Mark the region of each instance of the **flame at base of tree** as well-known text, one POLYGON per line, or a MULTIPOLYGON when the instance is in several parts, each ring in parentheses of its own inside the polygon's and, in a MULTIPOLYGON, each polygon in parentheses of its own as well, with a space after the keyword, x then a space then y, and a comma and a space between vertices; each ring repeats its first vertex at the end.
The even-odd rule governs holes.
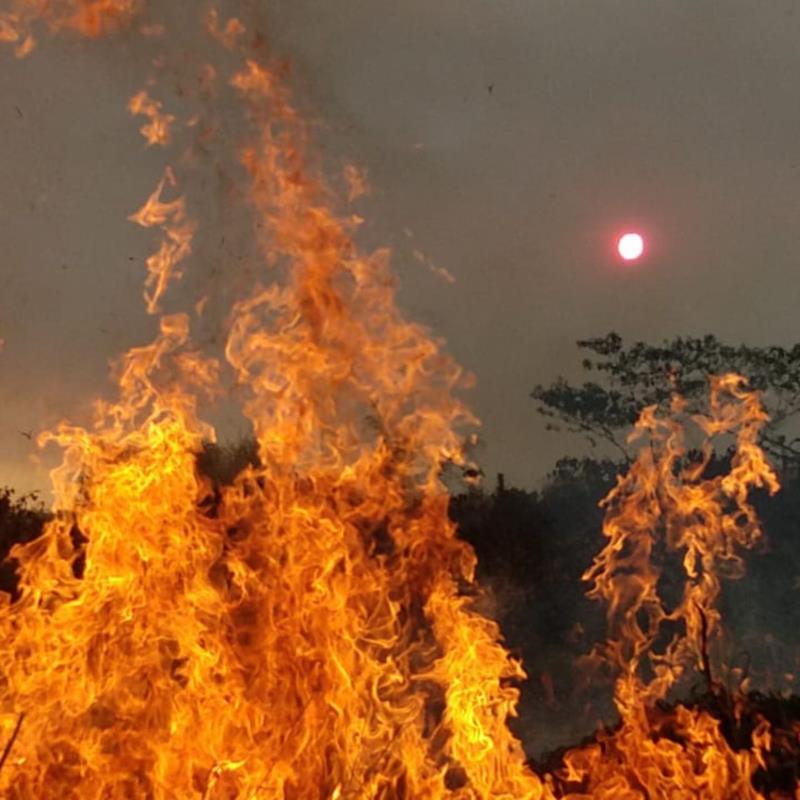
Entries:
MULTIPOLYGON (((256 132, 240 154, 264 264, 258 286, 232 309, 224 365, 191 348, 188 315, 164 314, 154 343, 130 350, 117 364, 118 400, 98 403, 91 429, 64 424, 40 438, 64 447, 63 465, 53 474, 57 511, 40 538, 13 551, 20 564, 20 599, 0 607, 0 635, 6 657, 0 667, 0 728, 7 744, 0 765, 0 793, 11 800, 384 798, 446 799, 589 797, 757 797, 750 780, 771 740, 768 725, 759 726, 752 750, 733 752, 708 713, 683 709, 662 725, 651 706, 701 661, 721 622, 716 607, 721 575, 742 574, 739 548, 750 546, 760 534, 746 495, 751 486, 776 486, 755 441, 764 417, 756 398, 733 376, 713 385, 709 416, 695 420, 708 435, 737 434, 739 444, 729 475, 705 478, 711 444, 699 463, 687 464, 681 424, 646 412, 639 427, 652 441, 607 500, 606 546, 587 575, 594 595, 609 604, 610 639, 599 657, 616 669, 621 728, 566 756, 565 776, 539 778, 506 725, 514 715, 523 668, 502 646, 498 626, 475 610, 474 553, 455 533, 441 476, 443 463, 463 463, 461 430, 475 421, 454 394, 469 381, 422 328, 407 321, 397 308, 386 252, 361 255, 353 238, 359 219, 335 213, 331 191, 308 163, 305 128, 276 69, 257 59, 243 23, 209 15, 208 32, 239 64, 229 81, 256 132), (228 487, 215 486, 197 470, 197 453, 216 435, 199 413, 201 399, 219 394, 225 369, 233 372, 258 441, 259 465, 249 467, 228 487), (654 552, 659 543, 681 556, 686 579, 683 596, 670 608, 660 599, 654 552)), ((134 222, 162 230, 163 240, 147 264, 146 306, 153 315, 192 251, 196 227, 182 198, 162 200, 178 183, 169 170, 134 222)), ((1 21, 0 38, 17 43, 41 11, 54 28, 82 29, 73 14, 92 8, 114 21, 139 7, 130 2, 85 2, 38 6, 19 0, 1 21)), ((142 130, 150 146, 170 143, 176 118, 148 95, 138 94, 129 108, 151 120, 142 130)))
POLYGON ((713 798, 760 798, 752 783, 753 772, 765 766, 764 754, 770 747, 770 725, 763 719, 751 733, 752 748, 734 751, 721 732, 719 720, 704 710, 678 706, 669 713, 659 708, 670 690, 693 673, 705 675, 711 694, 725 692, 712 677, 710 650, 722 623, 717 606, 722 577, 739 578, 745 574, 740 551, 752 548, 762 533, 747 494, 754 488, 778 489, 777 480, 757 443, 759 431, 767 419, 755 392, 748 391, 742 378, 728 374, 712 380, 708 415, 695 415, 691 421, 706 436, 700 448, 693 451, 687 446, 683 399, 674 397, 671 416, 660 417, 653 406, 643 412, 631 438, 648 438, 636 461, 603 502, 607 511, 603 529, 608 542, 584 577, 592 584, 589 595, 606 602, 610 638, 590 660, 611 665, 617 672, 615 699, 621 722, 613 733, 599 733, 595 744, 565 754, 559 784, 567 797, 618 798, 672 797, 713 798), (714 438, 735 436, 728 472, 707 476, 715 455, 714 438), (662 584, 670 558, 683 578, 682 590, 671 587, 672 603, 667 602, 662 584))

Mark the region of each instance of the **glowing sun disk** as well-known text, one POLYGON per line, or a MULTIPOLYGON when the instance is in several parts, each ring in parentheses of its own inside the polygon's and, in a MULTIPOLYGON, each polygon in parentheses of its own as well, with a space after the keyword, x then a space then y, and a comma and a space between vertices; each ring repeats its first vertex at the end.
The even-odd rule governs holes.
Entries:
POLYGON ((637 233, 626 233, 620 237, 617 245, 618 253, 624 260, 628 261, 637 259, 642 255, 644 248, 644 241, 642 236, 637 233))

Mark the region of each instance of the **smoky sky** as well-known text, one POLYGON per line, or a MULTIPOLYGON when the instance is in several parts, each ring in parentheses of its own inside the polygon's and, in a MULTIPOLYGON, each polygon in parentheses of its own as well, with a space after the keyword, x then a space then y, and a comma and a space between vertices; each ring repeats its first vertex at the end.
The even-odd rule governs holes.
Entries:
MULTIPOLYGON (((272 49, 292 61, 294 88, 329 164, 356 161, 368 171, 373 194, 359 204, 365 245, 390 245, 407 315, 426 324, 478 379, 468 401, 483 421, 481 459, 488 476, 502 470, 513 484, 531 487, 563 454, 581 452, 578 440, 546 431, 528 394, 535 384, 580 374, 576 340, 616 330, 626 338, 656 341, 676 335, 715 334, 730 342, 787 344, 796 340, 798 224, 800 209, 800 11, 794 2, 490 0, 369 0, 273 0, 259 9, 272 49), (648 237, 649 255, 636 267, 622 266, 613 254, 614 236, 627 226, 636 226, 648 237)), ((154 323, 141 312, 142 261, 154 239, 126 221, 158 179, 165 155, 145 149, 124 107, 141 82, 135 41, 78 43, 67 39, 47 41, 26 61, 0 51, 0 337, 6 341, 0 357, 0 482, 25 487, 44 484, 43 468, 29 462, 35 448, 24 434, 67 416, 85 421, 92 398, 107 391, 107 360, 126 347, 148 340, 154 323)))

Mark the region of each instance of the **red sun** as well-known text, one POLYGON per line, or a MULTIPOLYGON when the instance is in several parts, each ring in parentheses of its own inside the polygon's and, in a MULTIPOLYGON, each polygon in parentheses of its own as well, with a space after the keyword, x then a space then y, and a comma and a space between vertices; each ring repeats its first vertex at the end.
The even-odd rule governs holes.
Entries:
POLYGON ((619 239, 617 245, 618 252, 622 259, 626 261, 634 261, 640 258, 644 251, 644 239, 639 233, 633 232, 629 232, 622 235, 619 239))

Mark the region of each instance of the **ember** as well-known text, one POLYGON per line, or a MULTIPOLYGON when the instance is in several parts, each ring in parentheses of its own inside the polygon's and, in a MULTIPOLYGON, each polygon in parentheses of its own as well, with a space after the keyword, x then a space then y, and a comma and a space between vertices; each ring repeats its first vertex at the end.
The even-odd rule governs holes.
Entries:
MULTIPOLYGON (((189 314, 163 314, 153 343, 127 351, 116 364, 117 398, 98 402, 90 429, 64 423, 39 437, 64 448, 63 464, 54 472, 55 512, 41 537, 13 550, 20 563, 20 599, 0 606, 0 632, 7 657, 0 669, 0 789, 12 800, 130 798, 533 798, 759 797, 757 773, 768 764, 776 730, 766 711, 734 748, 712 709, 675 705, 666 710, 667 694, 696 669, 708 677, 711 696, 723 702, 706 658, 721 625, 716 603, 722 577, 743 575, 741 555, 761 534, 747 497, 750 488, 778 485, 755 440, 765 418, 756 395, 732 374, 713 381, 708 415, 694 420, 708 438, 700 462, 688 460, 679 399, 667 420, 648 409, 637 431, 649 439, 638 460, 606 500, 606 545, 587 574, 593 596, 607 603, 610 638, 592 661, 615 669, 619 727, 566 754, 552 774, 535 773, 506 723, 515 713, 523 667, 504 650, 497 625, 475 609, 474 554, 449 521, 444 465, 468 466, 461 443, 475 419, 455 396, 470 380, 422 328, 404 319, 396 305, 387 252, 360 253, 354 238, 360 219, 338 212, 334 195, 310 157, 307 132, 277 65, 263 55, 262 36, 215 11, 206 18, 209 46, 220 57, 197 77, 243 109, 252 134, 240 149, 241 177, 262 259, 257 289, 232 307, 224 364, 192 347, 189 314), (198 455, 216 435, 199 411, 202 400, 219 395, 227 372, 244 391, 243 407, 258 440, 258 457, 227 486, 213 485, 197 468, 198 455), (679 556, 685 576, 683 595, 671 608, 659 595, 656 547, 679 556), (703 474, 717 435, 738 437, 731 473, 710 479, 703 474)), ((177 168, 170 168, 133 221, 161 233, 156 252, 147 261, 144 303, 154 316, 191 255, 196 232, 177 168)), ((0 18, 0 37, 28 55, 36 26, 94 36, 136 25, 143 5, 129 0, 76 0, 52 4, 14 0, 0 18)), ((197 125, 143 90, 128 102, 148 146, 166 146, 197 125)), ((789 728, 780 729, 781 748, 791 750, 789 728)), ((150 18, 139 33, 163 30, 150 18)))

